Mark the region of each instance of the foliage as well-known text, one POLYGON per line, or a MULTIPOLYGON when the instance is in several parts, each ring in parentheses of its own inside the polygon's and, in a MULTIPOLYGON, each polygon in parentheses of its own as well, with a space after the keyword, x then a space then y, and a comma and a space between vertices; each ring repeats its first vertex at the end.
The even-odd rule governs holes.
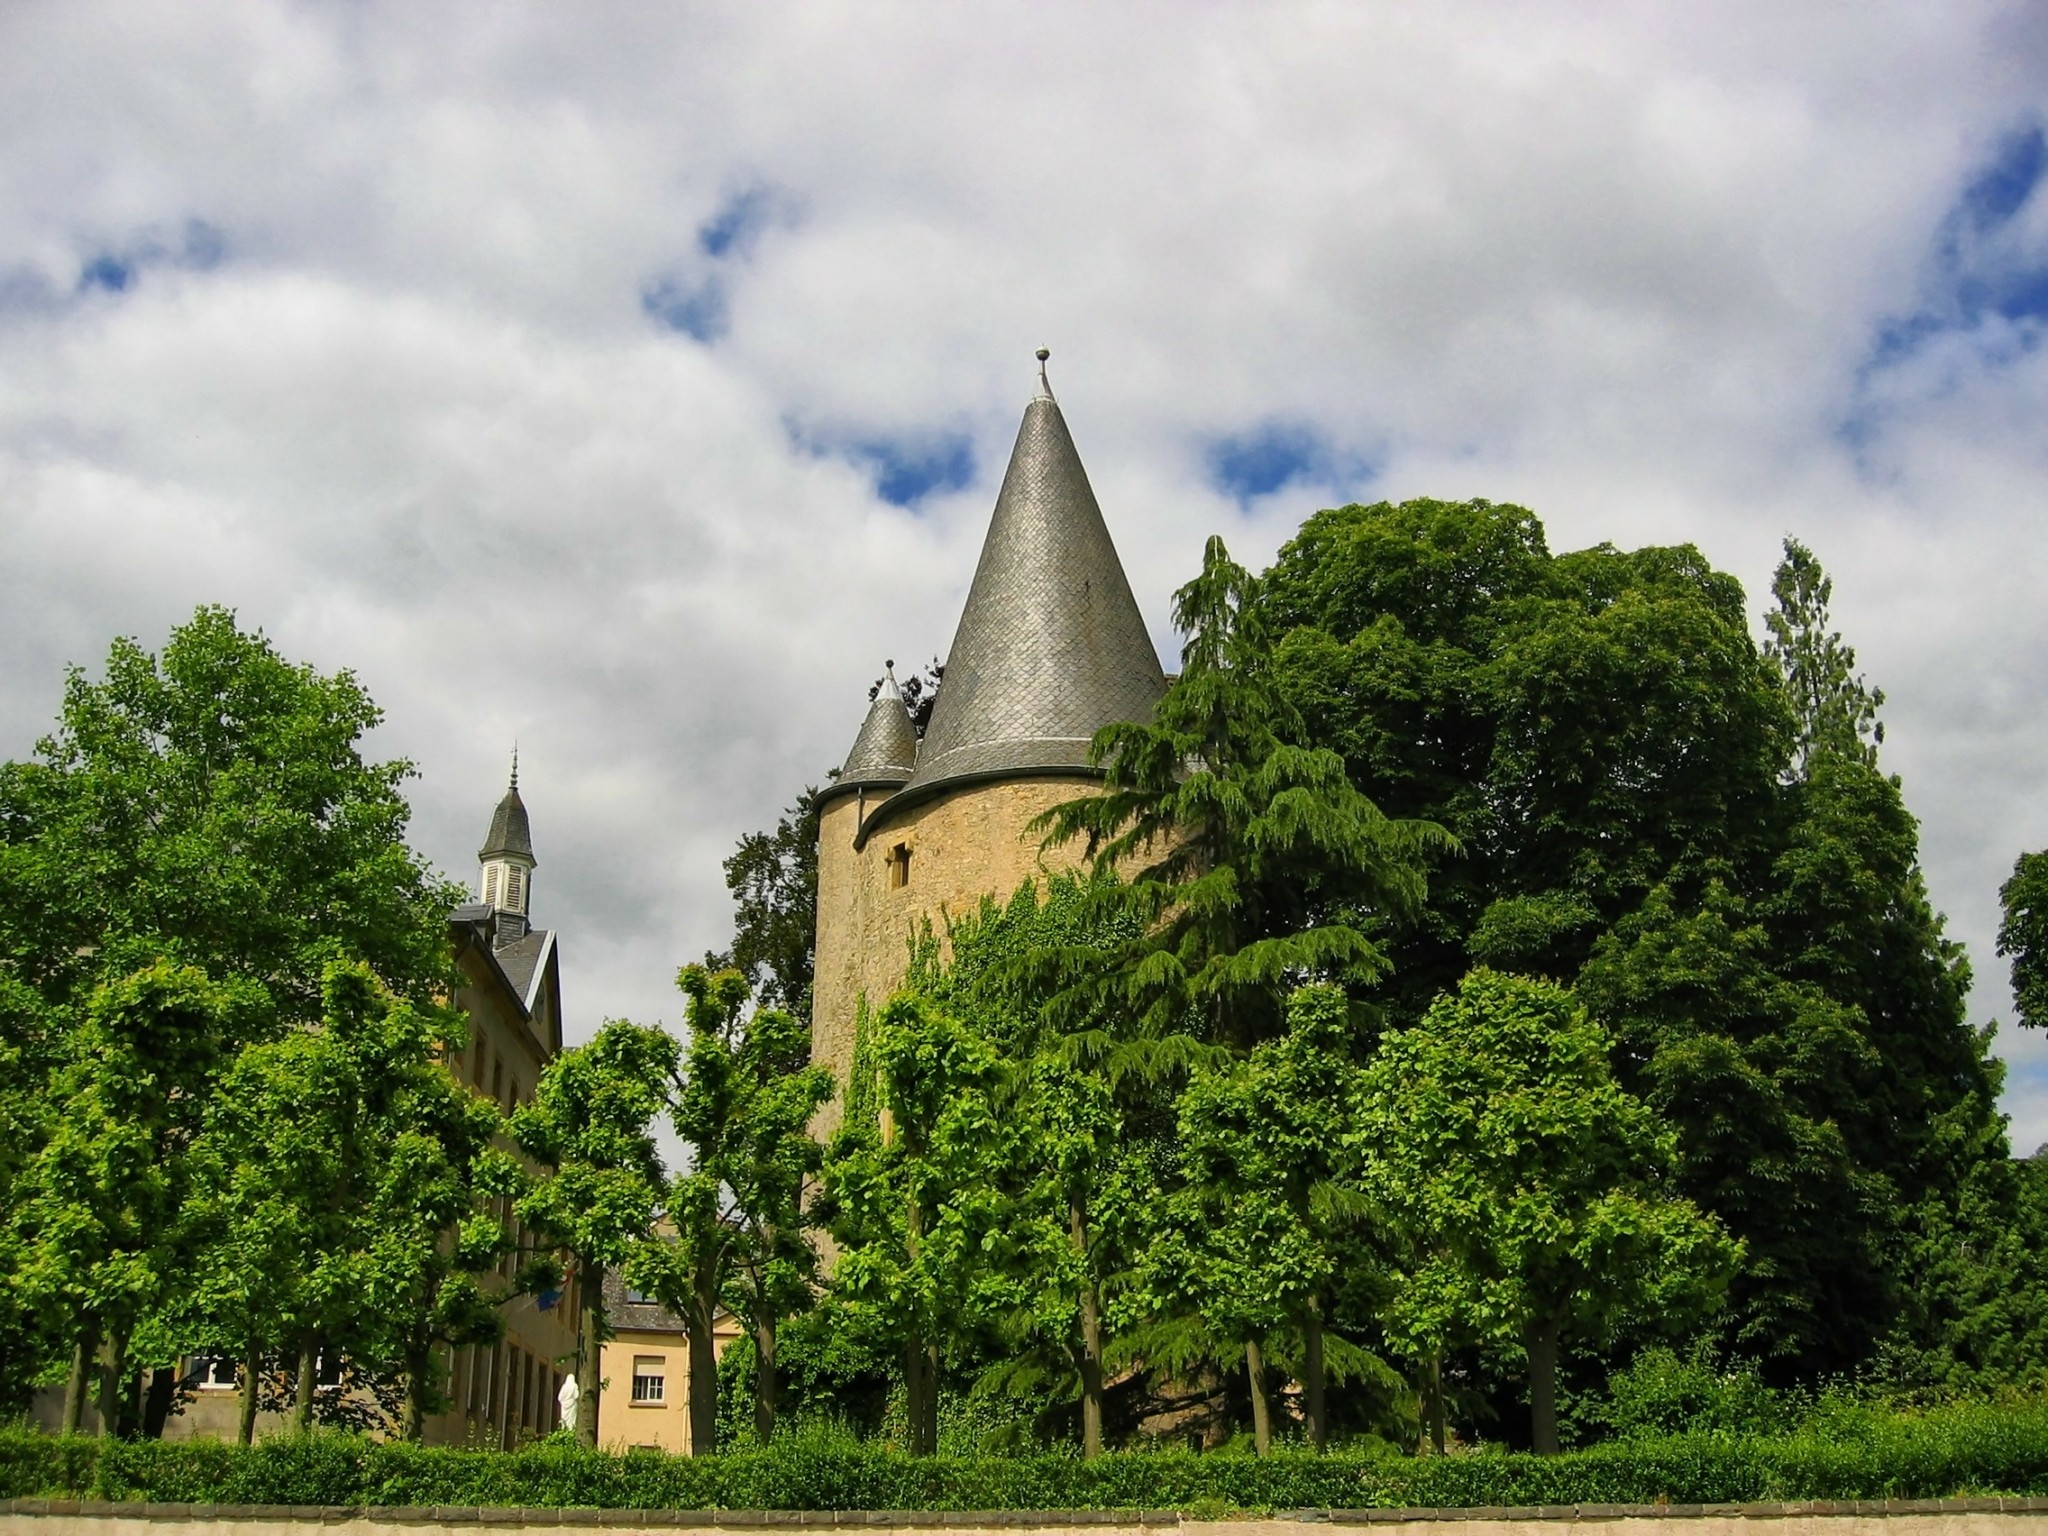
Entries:
POLYGON ((777 1008, 805 1020, 810 1015, 817 908, 818 791, 808 786, 778 820, 774 830, 746 834, 723 864, 726 882, 734 901, 735 936, 729 951, 707 956, 703 966, 709 972, 737 969, 747 980, 760 1006, 777 1008))
MULTIPOLYGON (((205 607, 172 633, 159 656, 117 640, 99 680, 71 671, 57 725, 29 760, 0 766, 0 1004, 10 1028, 0 1078, 9 1150, 0 1154, 0 1193, 18 1210, 30 1194, 8 1187, 47 1137, 62 1134, 74 1177, 86 1137, 110 1153, 117 1143, 157 1146, 162 1156, 136 1168, 129 1194, 177 1207, 183 1152, 216 1079, 243 1044, 319 1023, 323 974, 335 958, 364 962, 398 996, 428 1007, 449 981, 445 918, 458 893, 435 879, 406 845, 408 763, 366 761, 360 741, 382 716, 353 676, 290 663, 223 609, 205 607), (81 1079, 109 1046, 93 1000, 138 987, 164 1000, 174 975, 234 1003, 172 1010, 142 1053, 153 1066, 124 1091, 90 1089, 81 1079)), ((180 1342, 152 1306, 194 1262, 182 1222, 127 1220, 148 1242, 128 1246, 120 1297, 94 1283, 63 1283, 29 1314, 0 1309, 9 1348, 0 1360, 0 1399, 17 1398, 53 1359, 75 1349, 88 1358, 104 1332, 115 1345, 134 1327, 173 1360, 180 1342)), ((0 1251, 18 1300, 72 1259, 44 1248, 13 1222, 0 1251)))
POLYGON ((1998 954, 2011 960, 2012 990, 2020 1024, 2032 1027, 2048 1027, 2048 853, 2021 854, 2011 877, 2001 888, 2002 921, 1996 940, 1998 954))
POLYGON ((1447 1342, 1433 1333, 1448 1318, 1483 1346, 1527 1355, 1534 1444, 1539 1452, 1558 1449, 1553 1380, 1560 1336, 1600 1339, 1629 1314, 1679 1321, 1706 1308, 1742 1253, 1717 1223, 1673 1192, 1676 1140, 1652 1110, 1613 1081, 1607 1036, 1562 988, 1480 969, 1410 1028, 1389 1033, 1363 1076, 1355 1135, 1364 1150, 1366 1187, 1413 1244, 1414 1259, 1390 1308, 1397 1330, 1413 1335, 1418 1350, 1447 1342))
POLYGON ((893 997, 873 1022, 871 1047, 882 1119, 847 1116, 826 1161, 819 1213, 842 1250, 834 1276, 838 1320, 876 1346, 900 1348, 906 1385, 909 1445, 927 1455, 936 1449, 938 1387, 949 1350, 987 1325, 992 1312, 1015 1305, 1014 1266, 998 1252, 1017 1238, 1004 1224, 1000 1171, 1018 1165, 1019 1127, 996 1109, 1001 1066, 988 1039, 943 1006, 912 991, 893 997))
POLYGON ((1175 594, 1175 621, 1185 637, 1182 673, 1148 722, 1110 725, 1097 733, 1090 755, 1106 772, 1103 792, 1062 804, 1034 823, 1051 844, 1081 840, 1090 861, 1125 878, 1099 887, 1099 901, 1135 917, 1137 932, 1093 990, 1112 994, 1141 1034, 1120 1047, 1120 1060, 1148 1070, 1185 1067, 1209 1048, 1245 1049, 1281 1028, 1285 996, 1304 979, 1340 977, 1370 980, 1385 974, 1387 958, 1365 929, 1385 913, 1406 914, 1423 898, 1423 857, 1446 846, 1434 826, 1389 820, 1353 783, 1335 751, 1298 745, 1302 724, 1281 693, 1258 582, 1212 537, 1201 574, 1175 594))
MULTIPOLYGON (((512 1209, 545 1247, 570 1255, 582 1313, 575 1368, 580 1395, 577 1434, 586 1445, 597 1444, 601 1346, 610 1333, 602 1286, 605 1269, 629 1269, 647 1244, 664 1181, 651 1127, 666 1107, 677 1064, 677 1043, 662 1030, 617 1020, 606 1023, 589 1043, 563 1051, 542 1072, 531 1101, 512 1114, 511 1136, 535 1167, 512 1209)), ((531 1265, 527 1284, 537 1286, 553 1277, 531 1265)))
POLYGON ((443 1403, 433 1361, 438 1346, 495 1339, 497 1296, 484 1293, 476 1277, 502 1253, 506 1239, 498 1222, 476 1213, 484 1186, 505 1187, 507 1173, 490 1143, 499 1121, 493 1107, 459 1088, 441 1065, 441 1053, 460 1037, 460 1021, 446 1010, 421 1010, 383 990, 365 967, 334 964, 327 971, 321 1027, 246 1047, 222 1078, 194 1159, 198 1169, 189 1215, 199 1238, 194 1272, 177 1308, 195 1334, 244 1361, 244 1383, 252 1383, 266 1354, 279 1350, 297 1360, 296 1410, 303 1429, 316 1411, 311 1372, 316 1357, 345 1357, 372 1374, 404 1381, 408 1434, 443 1403))
POLYGON ((803 1200, 822 1162, 822 1150, 807 1132, 813 1116, 833 1093, 829 1071, 810 1063, 809 1027, 781 1009, 763 1007, 742 1019, 749 986, 737 971, 710 972, 693 964, 677 978, 689 1001, 690 1042, 673 1114, 676 1131, 690 1153, 689 1166, 670 1183, 663 1206, 674 1233, 669 1241, 641 1248, 627 1271, 635 1286, 655 1294, 689 1326, 692 1448, 708 1455, 718 1444, 719 1373, 712 1345, 719 1305, 729 1303, 747 1325, 756 1351, 754 1433, 764 1445, 774 1438, 777 1338, 783 1320, 810 1307, 818 1284, 818 1257, 803 1210, 803 1200))
MULTIPOLYGON (((1928 900, 1917 864, 1917 830, 1897 782, 1875 768, 1878 703, 1828 619, 1829 582, 1809 550, 1788 542, 1762 649, 1752 639, 1740 587, 1690 547, 1550 553, 1534 515, 1509 505, 1420 501, 1326 510, 1309 519, 1263 579, 1258 607, 1275 640, 1273 678, 1315 742, 1332 748, 1390 816, 1435 820, 1458 838, 1463 854, 1433 867, 1421 920, 1380 935, 1392 973, 1358 993, 1398 1024, 1414 1021, 1473 964, 1574 985, 1614 1039, 1621 1084, 1671 1117, 1679 1132, 1681 1189, 1746 1243, 1747 1257, 1710 1332, 1779 1383, 1844 1371, 1900 1347, 1929 1365, 1946 1350, 1999 1355, 1961 1319, 1922 1302, 1917 1277, 1955 1249, 1969 1194, 2003 1158, 1985 1042, 1964 1020, 1968 970, 1928 900)), ((1996 1225, 1962 1240, 1981 1249, 1996 1225)))
POLYGON ((1117 1452, 1085 1462, 1066 1455, 918 1458, 824 1434, 792 1438, 768 1448, 697 1460, 642 1451, 616 1455, 553 1442, 509 1453, 384 1444, 336 1434, 272 1440, 247 1448, 205 1441, 126 1444, 0 1431, 0 1497, 92 1497, 160 1502, 344 1506, 829 1510, 1174 1509, 1194 1513, 1281 1509, 1438 1508, 1921 1498, 2048 1494, 2048 1412, 2037 1402, 1961 1404, 1920 1413, 1841 1414, 1812 1429, 1774 1438, 1713 1433, 1622 1441, 1550 1458, 1491 1452, 1437 1457, 1283 1451, 1268 1457, 1177 1452, 1117 1452))
POLYGON ((111 1428, 140 1418, 125 1356, 137 1326, 165 1302, 189 1233, 185 1210, 194 1147, 221 1040, 237 1006, 247 1006, 247 989, 222 990, 197 969, 161 962, 95 989, 63 1065, 49 1081, 53 1113, 48 1138, 16 1183, 10 1233, 16 1264, 12 1285, 22 1304, 62 1321, 62 1337, 79 1341, 84 1358, 92 1357, 103 1335, 112 1347, 101 1421, 111 1428))
POLYGON ((1885 732, 1876 712, 1884 702, 1883 691, 1869 689, 1855 670, 1855 653, 1828 624, 1833 584, 1809 548, 1788 536, 1772 587, 1777 606, 1765 617, 1769 636, 1762 653, 1780 669, 1798 722, 1797 767, 1803 774, 1817 754, 1847 755, 1873 766, 1885 732))
MULTIPOLYGON (((1311 1445, 1327 1443, 1326 1362, 1334 1355, 1338 1377, 1395 1382, 1387 1366, 1361 1345, 1328 1327, 1342 1289, 1370 1288, 1378 1277, 1377 1234, 1360 1180, 1364 1163, 1351 1121, 1365 1093, 1361 1060, 1366 1044, 1341 989, 1327 984, 1300 989, 1289 1001, 1285 1032, 1243 1056, 1197 1067, 1178 1103, 1182 1173, 1144 1267, 1162 1305, 1187 1307, 1213 1338, 1254 1347, 1252 1359, 1261 1369, 1271 1346, 1286 1349, 1304 1386, 1304 1418, 1311 1445)), ((1263 1424, 1272 1385, 1256 1376, 1250 1382, 1255 1418, 1270 1449, 1271 1426, 1263 1424)))

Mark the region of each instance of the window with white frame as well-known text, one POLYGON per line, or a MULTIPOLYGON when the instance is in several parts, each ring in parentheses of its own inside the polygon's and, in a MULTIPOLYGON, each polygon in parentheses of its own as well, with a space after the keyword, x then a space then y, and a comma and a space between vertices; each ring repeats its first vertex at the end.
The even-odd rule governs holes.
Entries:
POLYGON ((634 1404, 660 1404, 665 1402, 665 1356, 635 1356, 633 1365, 631 1400, 634 1404))

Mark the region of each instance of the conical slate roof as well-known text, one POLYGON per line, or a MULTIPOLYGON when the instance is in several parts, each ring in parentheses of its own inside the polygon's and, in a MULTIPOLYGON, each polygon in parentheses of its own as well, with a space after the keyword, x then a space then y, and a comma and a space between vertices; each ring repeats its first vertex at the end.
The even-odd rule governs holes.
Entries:
POLYGON ((838 777, 834 781, 833 788, 861 786, 900 786, 912 776, 919 744, 912 720, 890 669, 885 676, 838 777))
POLYGON ((914 772, 898 801, 921 798, 916 791, 957 781, 1021 773, 1088 769, 1088 743, 1098 728, 1116 721, 1148 719, 1165 690, 1163 671, 1058 404, 1044 384, 1026 409, 914 772))
POLYGON ((519 795, 517 785, 517 771, 515 767, 510 785, 495 810, 485 842, 478 855, 480 861, 511 855, 534 861, 528 813, 519 795))

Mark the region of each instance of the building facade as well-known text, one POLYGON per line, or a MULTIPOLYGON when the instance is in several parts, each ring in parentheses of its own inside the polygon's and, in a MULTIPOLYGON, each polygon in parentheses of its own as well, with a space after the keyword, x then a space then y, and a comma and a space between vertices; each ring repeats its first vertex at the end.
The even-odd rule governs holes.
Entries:
POLYGON ((843 1092, 820 1116, 822 1135, 837 1126, 862 1003, 879 1007, 906 977, 911 937, 925 920, 943 935, 945 916, 970 911, 984 895, 1007 896, 1026 880, 1080 864, 1078 844, 1044 851, 1029 825, 1037 815, 1100 784, 1087 752, 1094 733, 1112 722, 1148 720, 1167 687, 1164 674, 1064 418, 1045 378, 1042 351, 1038 392, 1026 408, 929 722, 921 740, 891 675, 874 699, 843 767, 819 797, 818 917, 813 1002, 813 1059, 830 1066, 843 1092))
MULTIPOLYGON (((613 1448, 656 1449, 686 1455, 692 1451, 687 1325, 652 1297, 629 1289, 618 1275, 607 1272, 605 1285, 606 1313, 613 1337, 602 1346, 602 1386, 598 1424, 600 1445, 613 1448)), ((714 1350, 719 1355, 741 1335, 739 1320, 721 1309, 713 1326, 714 1350)))

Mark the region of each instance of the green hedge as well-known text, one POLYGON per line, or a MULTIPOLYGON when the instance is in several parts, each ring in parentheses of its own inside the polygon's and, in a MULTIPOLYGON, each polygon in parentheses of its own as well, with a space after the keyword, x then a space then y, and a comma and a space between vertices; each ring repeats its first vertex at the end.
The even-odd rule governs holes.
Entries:
POLYGON ((1085 1463, 1070 1455, 909 1458, 878 1446, 817 1438, 695 1461, 651 1452, 599 1453, 553 1444, 506 1453, 390 1445, 337 1435, 267 1441, 248 1449, 214 1442, 101 1443, 12 1432, 0 1434, 0 1495, 308 1505, 425 1505, 638 1508, 886 1509, 1239 1508, 1452 1507, 1674 1502, 1687 1503, 2048 1493, 2048 1405, 1961 1405, 1917 1415, 1845 1416, 1783 1439, 1689 1436, 1616 1442, 1551 1458, 1487 1451, 1441 1458, 1359 1453, 1196 1456, 1183 1451, 1121 1453, 1085 1463))

